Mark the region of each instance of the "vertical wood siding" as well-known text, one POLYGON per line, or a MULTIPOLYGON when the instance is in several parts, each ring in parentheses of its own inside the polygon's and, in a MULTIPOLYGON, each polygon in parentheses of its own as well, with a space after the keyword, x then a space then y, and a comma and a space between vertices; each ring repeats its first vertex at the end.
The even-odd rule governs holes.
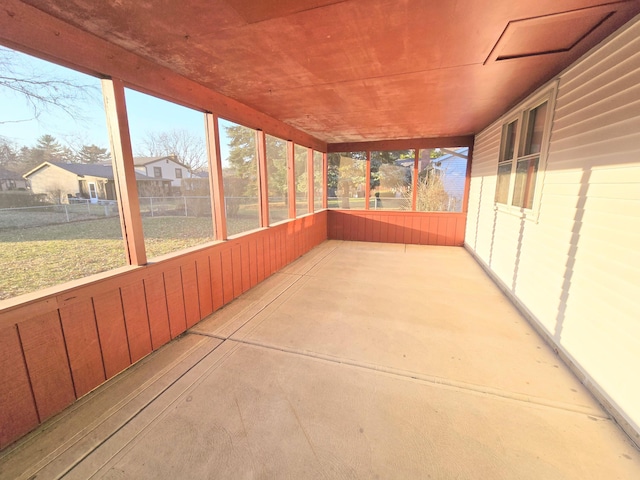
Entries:
POLYGON ((125 368, 182 333, 196 323, 325 240, 327 236, 327 213, 320 212, 202 249, 69 289, 51 297, 46 297, 0 312, 0 448, 4 447, 125 368))
POLYGON ((455 213, 435 212, 431 213, 390 211, 358 211, 330 210, 328 214, 328 238, 341 240, 430 245, 453 246, 463 246, 465 237, 466 214, 462 213, 455 213))
POLYGON ((637 299, 640 282, 640 95, 640 20, 636 19, 561 74, 546 170, 539 178, 542 196, 538 222, 530 221, 493 209, 501 124, 496 122, 476 137, 466 232, 466 245, 519 303, 570 363, 631 436, 640 444, 640 392, 635 366, 640 362, 640 304, 637 299))

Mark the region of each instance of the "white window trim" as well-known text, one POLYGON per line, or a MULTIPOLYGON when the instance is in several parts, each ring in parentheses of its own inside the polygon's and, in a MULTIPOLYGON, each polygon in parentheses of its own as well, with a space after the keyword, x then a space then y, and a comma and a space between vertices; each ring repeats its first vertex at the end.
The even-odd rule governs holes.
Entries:
MULTIPOLYGON (((504 145, 503 140, 506 126, 517 119, 518 125, 515 140, 514 152, 509 183, 509 190, 506 204, 494 202, 495 210, 533 221, 537 223, 539 217, 541 200, 547 164, 549 147, 556 102, 559 80, 555 80, 507 115, 501 121, 500 150, 498 161, 502 158, 504 145), (523 155, 524 143, 522 139, 525 123, 528 119, 529 112, 545 102, 548 103, 538 165, 532 209, 512 205, 515 186, 515 180, 518 160, 526 159, 528 156, 523 155)), ((496 180, 498 166, 496 164, 496 180)))

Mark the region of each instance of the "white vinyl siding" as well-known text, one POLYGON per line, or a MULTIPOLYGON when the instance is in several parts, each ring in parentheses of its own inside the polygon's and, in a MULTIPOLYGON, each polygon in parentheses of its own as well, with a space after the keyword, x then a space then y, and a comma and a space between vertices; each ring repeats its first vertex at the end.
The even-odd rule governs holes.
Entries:
MULTIPOLYGON (((611 402, 621 415, 623 425, 637 441, 640 422, 640 390, 637 367, 640 363, 640 120, 640 21, 640 16, 559 75, 559 83, 546 168, 542 164, 538 178, 541 195, 537 219, 523 218, 495 208, 494 199, 502 126, 518 109, 513 110, 476 136, 473 163, 466 237, 466 244, 555 341, 562 352, 576 364, 601 398, 611 402)), ((535 97, 534 93, 523 104, 535 97)))

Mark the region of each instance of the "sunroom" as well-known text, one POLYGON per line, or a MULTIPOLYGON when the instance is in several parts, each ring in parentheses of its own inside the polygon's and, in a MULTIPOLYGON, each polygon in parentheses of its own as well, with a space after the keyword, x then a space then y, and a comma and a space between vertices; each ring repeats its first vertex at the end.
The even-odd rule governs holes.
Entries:
POLYGON ((110 165, 116 198, 106 205, 77 197, 64 177, 41 173, 42 191, 0 192, 0 229, 3 270, 0 285, 0 478, 638 478, 640 474, 640 304, 637 299, 640 269, 640 2, 583 0, 555 2, 364 0, 125 2, 2 0, 0 69, 2 167, 23 175, 42 163, 110 165), (171 188, 141 190, 136 178, 142 174, 171 188))

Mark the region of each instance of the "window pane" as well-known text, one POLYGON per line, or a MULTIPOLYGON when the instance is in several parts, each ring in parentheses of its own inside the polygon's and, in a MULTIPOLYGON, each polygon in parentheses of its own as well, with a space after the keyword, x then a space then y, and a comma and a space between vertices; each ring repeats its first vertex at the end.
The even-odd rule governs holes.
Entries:
POLYGON ((533 204, 533 199, 535 188, 537 170, 538 168, 539 159, 537 156, 536 158, 518 161, 516 171, 513 199, 513 205, 516 206, 531 209, 533 204))
POLYGON ((454 147, 448 148, 422 149, 419 153, 419 168, 416 207, 416 211, 438 211, 461 212, 465 189, 468 155, 469 147, 454 147))
POLYGON ((506 162, 498 165, 497 180, 496 190, 495 197, 495 202, 498 203, 506 204, 508 200, 509 185, 512 165, 512 162, 506 162))
POLYGON ((364 197, 366 177, 366 152, 346 152, 344 153, 334 153, 328 154, 328 184, 327 189, 329 208, 350 209, 348 208, 364 209, 365 203, 364 197))
POLYGON ((257 163, 257 131, 219 118, 220 134, 220 147, 222 160, 223 182, 228 236, 234 235, 258 228, 260 224, 259 201, 259 183, 257 163))
POLYGON ((308 213, 308 177, 307 173, 308 157, 308 150, 306 147, 295 145, 295 157, 296 199, 296 217, 308 213))
POLYGON ((0 82, 0 240, 0 300, 9 298, 126 265, 125 248, 122 238, 105 115, 100 80, 0 46, 0 61, 5 76, 10 76, 9 82, 0 82))
POLYGON ((314 178, 314 210, 317 211, 322 209, 323 203, 323 196, 324 192, 323 183, 323 155, 321 152, 313 151, 314 178))
POLYGON ((518 121, 516 120, 507 125, 504 129, 503 134, 503 156, 500 161, 512 160, 514 158, 515 142, 515 137, 516 137, 518 121))
POLYGON ((151 258, 177 251, 213 240, 213 226, 207 166, 204 125, 202 113, 151 96, 126 89, 126 99, 138 192, 147 256, 151 258))
POLYGON ((412 178, 414 162, 414 150, 403 150, 401 151, 372 151, 370 169, 370 209, 397 210, 410 210, 412 205, 412 178))
POLYGON ((536 108, 530 111, 527 126, 527 138, 524 155, 539 153, 541 148, 547 110, 547 101, 536 108))
POLYGON ((272 224, 288 219, 288 200, 287 167, 287 142, 274 136, 266 135, 267 165, 269 200, 269 218, 270 224, 272 224))

